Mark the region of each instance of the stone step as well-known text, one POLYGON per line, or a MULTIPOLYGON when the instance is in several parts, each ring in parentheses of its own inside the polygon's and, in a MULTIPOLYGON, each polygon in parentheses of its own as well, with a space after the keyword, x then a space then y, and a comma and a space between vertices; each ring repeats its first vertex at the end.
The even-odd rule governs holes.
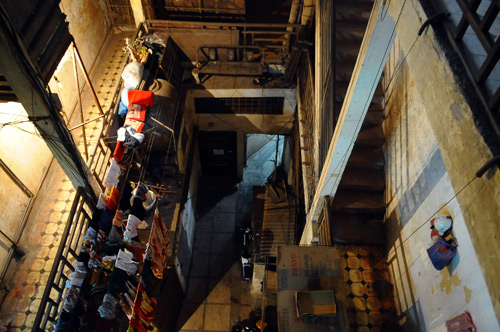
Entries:
POLYGON ((342 55, 356 58, 359 52, 359 51, 361 44, 361 40, 351 40, 347 41, 339 41, 336 45, 337 60, 340 61, 345 60, 346 58, 338 55, 342 55))
POLYGON ((375 245, 381 246, 385 245, 386 239, 386 232, 385 225, 383 222, 383 215, 363 214, 352 214, 338 211, 334 211, 331 216, 332 221, 331 226, 332 242, 339 244, 375 245))
POLYGON ((383 169, 385 164, 383 152, 381 148, 372 148, 368 147, 354 146, 354 147, 347 164, 347 167, 354 168, 362 168, 383 169))
POLYGON ((351 77, 354 68, 355 62, 354 56, 353 58, 342 60, 344 61, 338 61, 336 64, 336 80, 339 81, 349 81, 351 77))
POLYGON ((336 16, 337 20, 350 19, 365 22, 369 19, 371 11, 373 6, 373 2, 367 1, 341 1, 336 3, 336 16))
POLYGON ((385 209, 385 204, 383 194, 383 192, 362 191, 346 190, 341 189, 337 191, 337 192, 333 200, 333 209, 339 211, 348 211, 356 213, 384 213, 385 209))
POLYGON ((370 127, 381 126, 383 122, 384 118, 384 116, 383 111, 370 111, 370 109, 369 109, 366 115, 363 123, 363 127, 368 128, 370 127))
POLYGON ((359 146, 368 147, 381 147, 385 141, 383 131, 381 126, 376 126, 378 127, 364 128, 362 127, 355 144, 359 146))
POLYGON ((341 180, 339 184, 339 188, 342 189, 364 191, 374 191, 379 192, 383 191, 385 187, 384 169, 377 169, 365 168, 361 169, 357 168, 346 168, 342 176, 341 180))
POLYGON ((348 20, 349 21, 342 20, 336 21, 336 37, 338 41, 345 39, 359 38, 362 39, 364 35, 366 28, 366 22, 359 22, 348 20))

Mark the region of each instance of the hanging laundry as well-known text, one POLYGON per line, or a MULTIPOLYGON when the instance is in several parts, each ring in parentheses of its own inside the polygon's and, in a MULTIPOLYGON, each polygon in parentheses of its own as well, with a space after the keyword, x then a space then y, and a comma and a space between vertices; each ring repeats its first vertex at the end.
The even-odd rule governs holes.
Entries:
POLYGON ((119 209, 123 211, 125 211, 129 210, 131 206, 130 203, 130 198, 132 194, 132 187, 130 183, 131 182, 126 182, 122 192, 122 195, 119 204, 119 209))
POLYGON ((154 331, 158 331, 151 321, 155 314, 157 303, 156 299, 149 297, 141 283, 139 283, 134 303, 133 310, 132 318, 130 320, 129 327, 127 332, 139 332, 154 331))
POLYGON ((118 253, 117 258, 115 263, 115 267, 124 271, 130 276, 136 275, 138 262, 134 261, 133 260, 133 254, 130 252, 122 250, 121 249, 118 253))
POLYGON ((153 107, 154 97, 154 93, 151 91, 135 90, 131 90, 129 91, 128 92, 128 103, 129 107, 134 104, 141 105, 150 106, 148 107, 153 107))
POLYGON ((96 270, 102 267, 101 259, 100 258, 98 254, 94 251, 93 250, 90 254, 90 258, 88 262, 88 267, 91 269, 96 269, 96 270))
POLYGON ((121 91, 120 94, 120 101, 118 110, 118 114, 121 116, 125 116, 128 110, 129 101, 128 100, 128 92, 132 90, 132 88, 125 86, 124 86, 121 91))
POLYGON ((112 159, 108 171, 106 178, 104 182, 106 186, 112 187, 117 185, 119 176, 121 175, 122 171, 118 164, 117 163, 114 159, 112 159))
POLYGON ((120 128, 119 127, 118 132, 117 131, 118 136, 117 140, 123 143, 126 147, 133 148, 137 148, 144 139, 144 134, 138 133, 131 127, 129 126, 125 126, 120 128))
POLYGON ((107 292, 104 296, 103 301, 101 305, 98 309, 98 314, 99 312, 100 317, 109 320, 114 319, 116 316, 116 307, 117 301, 114 296, 108 293, 107 292))
POLYGON ((121 227, 112 226, 108 236, 108 241, 111 243, 118 243, 122 241, 123 239, 123 234, 121 228, 121 227))
POLYGON ((130 213, 134 215, 138 218, 142 220, 144 220, 144 219, 146 215, 146 211, 143 205, 144 200, 138 197, 137 197, 132 200, 131 201, 131 206, 130 213))
POLYGON ((115 215, 112 222, 113 226, 118 227, 120 227, 124 225, 124 221, 125 219, 123 211, 118 208, 115 213, 115 215))
POLYGON ((115 212, 111 212, 108 208, 104 209, 101 217, 98 223, 98 228, 104 232, 102 233, 108 234, 111 228, 114 215, 115 212))
POLYGON ((163 278, 163 274, 167 264, 168 256, 167 256, 169 240, 168 232, 161 217, 160 218, 158 210, 156 210, 155 213, 152 227, 148 244, 148 250, 151 256, 151 269, 155 277, 162 279, 163 278))
POLYGON ((96 208, 99 209, 103 209, 105 208, 107 203, 108 197, 105 193, 100 193, 98 201, 96 205, 96 208))
POLYGON ((92 247, 95 243, 96 230, 92 227, 89 227, 86 232, 83 239, 82 250, 86 251, 90 251, 92 247))
POLYGON ((78 291, 76 287, 75 286, 71 286, 70 281, 66 282, 66 288, 69 288, 66 292, 65 299, 63 305, 63 309, 67 311, 69 311, 74 308, 78 300, 78 291))
POLYGON ((121 163, 122 160, 126 150, 126 146, 123 145, 122 142, 118 141, 117 142, 115 149, 113 153, 113 158, 116 162, 117 163, 121 163))
POLYGON ((126 117, 127 119, 131 119, 139 121, 145 121, 146 115, 146 106, 137 104, 131 104, 128 109, 126 117))
POLYGON ((103 269, 105 269, 109 271, 113 271, 117 257, 116 255, 112 256, 104 256, 102 259, 102 265, 103 269))
POLYGON ((125 126, 129 126, 133 128, 136 132, 140 133, 142 130, 144 126, 144 122, 135 119, 127 118, 126 119, 124 125, 125 126))
POLYGON ((83 262, 77 262, 75 265, 75 271, 70 275, 71 279, 70 283, 72 287, 73 286, 77 287, 81 287, 83 283, 87 273, 87 271, 83 262))
POLYGON ((139 242, 134 241, 126 243, 126 247, 133 255, 135 259, 141 263, 143 263, 146 249, 146 246, 139 242))
POLYGON ((106 206, 109 211, 110 212, 114 215, 118 206, 118 205, 120 198, 120 194, 116 187, 114 185, 111 189, 108 201, 107 202, 106 206))
POLYGON ((137 230, 137 226, 143 221, 134 215, 129 213, 129 217, 128 217, 126 229, 124 233, 124 237, 127 241, 134 238, 138 235, 137 230))
POLYGON ((121 293, 127 292, 127 288, 126 283, 130 277, 129 276, 126 271, 123 270, 117 267, 115 262, 115 267, 112 272, 107 289, 107 291, 117 297, 121 293))

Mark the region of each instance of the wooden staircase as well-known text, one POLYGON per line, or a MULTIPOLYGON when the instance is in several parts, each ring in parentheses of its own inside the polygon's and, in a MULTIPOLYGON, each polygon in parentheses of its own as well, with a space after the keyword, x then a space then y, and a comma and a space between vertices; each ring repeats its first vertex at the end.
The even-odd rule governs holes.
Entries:
MULTIPOLYGON (((382 148, 384 143, 384 136, 382 128, 383 116, 383 92, 379 83, 376 91, 346 167, 337 191, 330 206, 331 238, 333 243, 383 245, 385 241, 385 231, 383 222, 385 210, 384 192, 385 188, 384 157, 382 148)), ((336 75, 335 90, 336 112, 340 112, 366 27, 373 3, 369 1, 341 1, 336 2, 336 75)))

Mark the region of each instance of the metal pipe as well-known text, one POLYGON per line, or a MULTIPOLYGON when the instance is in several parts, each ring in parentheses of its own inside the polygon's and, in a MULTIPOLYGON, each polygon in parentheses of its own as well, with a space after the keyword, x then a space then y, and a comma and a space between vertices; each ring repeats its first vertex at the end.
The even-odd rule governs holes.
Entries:
POLYGON ((97 106, 100 113, 100 114, 104 114, 96 93, 91 82, 80 55, 75 43, 73 41, 74 53, 75 55, 76 53, 76 59, 82 70, 84 74, 84 77, 87 83, 88 84, 97 106))
MULTIPOLYGON (((78 72, 76 57, 76 50, 74 42, 73 43, 73 57, 74 73, 76 86, 77 88, 78 102, 80 110, 80 119, 83 124, 84 121, 83 109, 82 105, 81 94, 79 83, 78 72)), ((83 137, 84 149, 86 160, 87 162, 89 159, 88 149, 87 145, 85 127, 81 125, 83 137)))
POLYGON ((90 120, 88 120, 84 122, 69 129, 71 131, 87 124, 93 122, 102 118, 106 116, 106 114, 102 114, 104 115, 101 115, 97 117, 90 120))

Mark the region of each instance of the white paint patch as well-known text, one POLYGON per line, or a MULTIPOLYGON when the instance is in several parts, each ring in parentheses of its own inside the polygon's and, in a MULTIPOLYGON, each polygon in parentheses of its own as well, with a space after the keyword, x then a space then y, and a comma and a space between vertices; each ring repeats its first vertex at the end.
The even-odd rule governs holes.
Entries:
MULTIPOLYGON (((456 199, 451 200, 448 205, 442 205, 455 195, 449 177, 445 174, 402 231, 402 236, 405 241, 403 247, 404 254, 414 286, 415 301, 421 304, 423 323, 428 331, 439 327, 447 320, 469 309, 479 331, 500 331, 500 329, 481 269, 461 211, 461 207, 456 199), (446 268, 441 271, 436 271, 430 262, 426 250, 431 245, 428 221, 432 216, 432 211, 437 211, 442 207, 444 208, 438 213, 450 213, 454 218, 453 230, 459 244, 458 251, 461 261, 451 275, 446 268)), ((402 259, 402 255, 398 253, 397 261, 402 259)))

